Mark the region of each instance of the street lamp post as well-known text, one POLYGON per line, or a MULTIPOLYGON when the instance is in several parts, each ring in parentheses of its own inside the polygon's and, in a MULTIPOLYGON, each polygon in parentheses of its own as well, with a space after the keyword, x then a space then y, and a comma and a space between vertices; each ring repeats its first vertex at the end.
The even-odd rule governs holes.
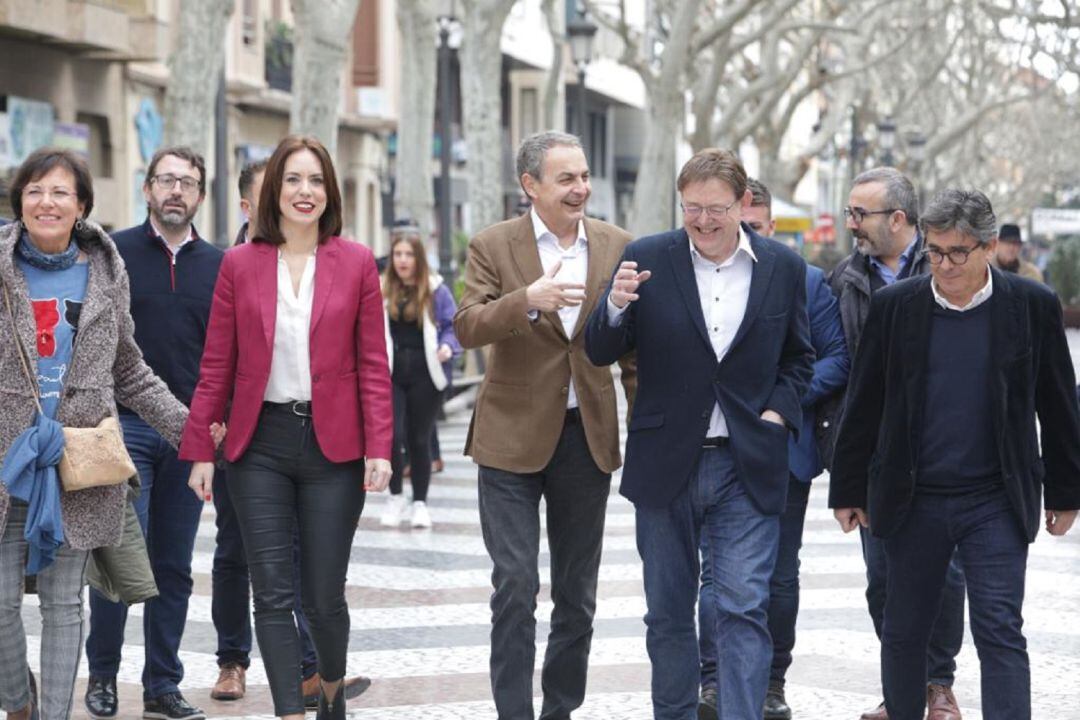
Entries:
POLYGON ((882 163, 887 166, 892 166, 894 162, 893 151, 895 147, 897 126, 891 116, 887 116, 886 118, 877 124, 879 146, 882 152, 882 163))
POLYGON ((572 58, 578 73, 577 133, 584 147, 588 141, 587 127, 588 121, 585 80, 587 67, 591 60, 593 40, 598 28, 586 15, 580 8, 577 17, 567 24, 566 31, 569 38, 572 58))
POLYGON ((919 130, 914 130, 908 133, 907 139, 908 155, 914 167, 912 174, 914 176, 920 208, 920 212, 925 201, 924 192, 924 183, 922 175, 927 139, 925 135, 919 130))
POLYGON ((455 22, 455 0, 443 0, 437 18, 439 34, 438 62, 440 158, 439 213, 439 268, 447 287, 454 288, 454 279, 452 237, 452 201, 450 175, 451 167, 452 100, 451 75, 452 50, 449 41, 451 30, 455 22))

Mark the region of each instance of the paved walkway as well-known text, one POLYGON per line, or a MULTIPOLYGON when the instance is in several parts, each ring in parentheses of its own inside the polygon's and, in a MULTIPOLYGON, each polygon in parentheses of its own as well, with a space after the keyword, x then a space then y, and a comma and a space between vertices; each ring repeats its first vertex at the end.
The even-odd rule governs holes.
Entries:
MULTIPOLYGON (((447 469, 435 477, 430 502, 435 525, 431 531, 385 530, 377 524, 386 497, 370 496, 355 542, 348 589, 352 618, 349 671, 375 677, 373 688, 349 706, 353 720, 494 719, 487 677, 489 563, 481 540, 476 503, 474 466, 461 455, 468 417, 458 415, 440 427, 447 469)), ((827 477, 817 479, 811 497, 802 556, 803 592, 794 664, 789 674, 788 699, 800 720, 855 720, 861 710, 879 702, 878 646, 862 598, 865 583, 857 538, 841 534, 826 507, 827 477)), ((580 720, 633 720, 650 718, 648 661, 645 649, 640 566, 634 544, 632 507, 617 494, 617 475, 609 507, 587 702, 575 716, 580 720)), ((1080 531, 1062 539, 1040 534, 1030 553, 1025 617, 1032 661, 1035 720, 1080 720, 1080 531)), ((216 678, 216 640, 210 617, 210 578, 214 531, 212 506, 207 507, 200 530, 195 559, 195 585, 183 647, 185 695, 215 718, 269 716, 272 710, 262 664, 256 659, 249 672, 249 697, 235 704, 210 701, 209 690, 216 678)), ((129 625, 121 676, 121 718, 138 718, 141 712, 141 607, 135 607, 129 625)), ((967 720, 979 720, 978 659, 969 635, 960 658, 956 690, 967 720)), ((30 597, 24 612, 32 658, 37 656, 39 625, 35 597, 30 597)), ((545 637, 550 606, 546 584, 541 590, 539 637, 545 637)), ((85 718, 81 700, 86 674, 84 661, 76 694, 74 718, 85 718)), ((1076 357, 1080 357, 1080 333, 1069 336, 1076 357)), ((540 562, 545 569, 549 558, 544 549, 540 562)))

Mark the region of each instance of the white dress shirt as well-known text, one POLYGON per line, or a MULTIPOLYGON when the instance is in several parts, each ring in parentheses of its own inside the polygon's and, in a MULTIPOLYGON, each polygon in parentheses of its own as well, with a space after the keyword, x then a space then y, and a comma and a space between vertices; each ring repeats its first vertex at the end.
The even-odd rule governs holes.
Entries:
POLYGON ((288 265, 279 250, 277 270, 277 303, 273 350, 269 379, 264 395, 264 400, 277 403, 311 400, 311 383, 309 337, 314 291, 315 255, 308 258, 301 279, 298 294, 294 294, 288 265))
POLYGON ((192 227, 189 223, 187 234, 183 241, 175 246, 169 243, 156 225, 151 216, 150 221, 151 227, 159 239, 162 240, 175 258, 180 249, 190 242, 196 239, 193 232, 192 227))
MULTIPOLYGON (((558 239, 547 227, 541 219, 534 208, 530 212, 542 268, 545 275, 558 261, 563 264, 555 277, 560 281, 586 285, 588 262, 587 239, 583 221, 578 222, 577 237, 573 245, 564 249, 559 243, 558 239)), ((571 338, 580 314, 581 305, 563 307, 557 311, 567 338, 571 338)), ((576 408, 578 404, 573 378, 570 379, 568 392, 567 409, 576 408)), ((529 313, 530 319, 534 320, 539 316, 535 310, 529 313)))
MULTIPOLYGON (((744 317, 748 301, 754 262, 758 261, 747 237, 740 228, 738 232, 738 245, 734 253, 722 263, 715 263, 702 256, 690 240, 690 252, 701 306, 710 342, 718 362, 722 361, 729 350, 744 317)), ((728 426, 718 401, 713 408, 706 437, 729 436, 728 426)), ((621 309, 614 306, 609 297, 608 304, 608 317, 611 324, 617 324, 627 306, 621 309)))
POLYGON ((987 281, 985 285, 973 295, 971 300, 963 307, 957 306, 953 304, 940 294, 936 286, 936 282, 932 280, 931 285, 934 298, 938 305, 945 309, 951 310, 959 312, 964 312, 975 308, 988 300, 992 295, 992 274, 988 267, 987 276, 987 281))

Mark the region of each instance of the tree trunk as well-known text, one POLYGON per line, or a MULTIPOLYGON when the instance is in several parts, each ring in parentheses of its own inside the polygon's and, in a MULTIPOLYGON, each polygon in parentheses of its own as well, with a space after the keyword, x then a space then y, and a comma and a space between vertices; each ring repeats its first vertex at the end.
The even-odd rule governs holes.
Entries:
POLYGON ((180 5, 177 33, 178 44, 168 61, 170 76, 165 95, 163 141, 165 145, 187 145, 202 155, 206 154, 214 114, 215 100, 224 59, 225 30, 234 5, 233 0, 188 0, 180 5))
POLYGON ((683 118, 683 92, 678 86, 655 87, 648 93, 645 140, 634 189, 629 231, 637 237, 667 230, 672 227, 675 172, 674 168, 676 139, 679 135, 683 118))
POLYGON ((341 95, 342 80, 347 58, 347 40, 352 30, 360 0, 290 0, 295 22, 295 39, 290 126, 290 133, 313 135, 327 147, 331 157, 335 157, 336 150, 338 113, 341 95))
POLYGON ((503 200, 503 156, 501 82, 502 59, 500 45, 502 28, 514 0, 464 0, 464 34, 461 49, 461 69, 463 124, 468 153, 467 171, 470 211, 468 232, 472 233, 502 220, 504 215, 503 200))
POLYGON ((397 0, 397 18, 404 50, 401 54, 401 111, 399 115, 396 170, 396 211, 399 216, 407 216, 418 224, 423 238, 428 238, 434 227, 434 201, 432 159, 433 151, 433 134, 436 98, 437 49, 435 12, 431 0, 397 0))
POLYGON ((566 41, 564 4, 558 0, 543 0, 542 9, 552 40, 552 63, 546 78, 543 97, 542 130, 562 130, 565 123, 563 69, 564 50, 566 41))
POLYGON ((639 236, 670 229, 673 215, 676 139, 681 136, 685 113, 684 90, 692 36, 694 31, 701 0, 679 0, 659 63, 659 70, 653 77, 644 77, 647 93, 646 138, 634 190, 630 227, 631 234, 639 236))

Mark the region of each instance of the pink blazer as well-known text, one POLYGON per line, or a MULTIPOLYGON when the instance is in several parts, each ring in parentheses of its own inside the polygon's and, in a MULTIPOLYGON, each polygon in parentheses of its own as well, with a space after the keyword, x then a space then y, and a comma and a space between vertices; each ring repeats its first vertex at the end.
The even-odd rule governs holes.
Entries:
MULTIPOLYGON (((319 447, 329 460, 341 463, 363 457, 390 459, 393 430, 391 384, 386 353, 382 295, 374 257, 368 247, 333 236, 317 247, 310 338, 310 353, 313 423, 319 447)), ((243 455, 255 431, 270 373, 277 309, 277 247, 266 243, 249 243, 227 250, 216 282, 198 383, 180 444, 180 459, 195 461, 213 461, 215 452, 208 426, 224 419, 227 402, 232 401, 224 450, 226 460, 235 461, 243 455)))

